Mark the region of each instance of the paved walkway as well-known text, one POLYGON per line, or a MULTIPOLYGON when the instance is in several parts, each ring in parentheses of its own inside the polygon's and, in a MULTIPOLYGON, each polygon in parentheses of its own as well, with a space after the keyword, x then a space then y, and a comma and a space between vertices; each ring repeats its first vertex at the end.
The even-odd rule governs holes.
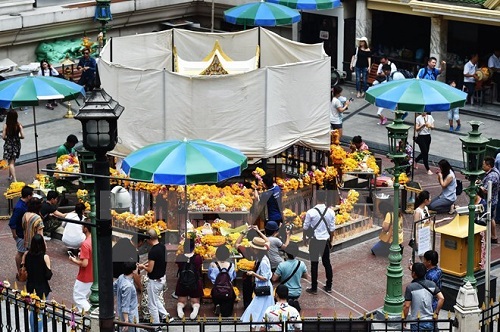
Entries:
MULTIPOLYGON (((351 314, 355 317, 361 316, 365 313, 374 311, 383 306, 386 286, 385 274, 388 263, 387 259, 371 256, 370 249, 377 240, 373 239, 333 253, 332 258, 334 273, 334 291, 330 294, 321 291, 316 295, 304 294, 300 300, 306 317, 316 316, 319 311, 323 317, 331 317, 335 314, 339 317, 347 317, 351 314)), ((66 111, 65 107, 59 106, 53 111, 40 107, 36 109, 40 156, 48 156, 55 151, 58 145, 63 143, 67 135, 72 133, 81 138, 81 124, 76 120, 62 118, 66 111)), ((345 120, 344 128, 345 136, 344 141, 355 135, 362 135, 370 147, 387 152, 387 130, 381 126, 377 125, 376 108, 368 104, 363 100, 357 98, 345 120)), ((442 157, 449 158, 454 165, 459 165, 462 158, 459 138, 466 133, 467 126, 466 121, 481 118, 476 109, 469 114, 462 113, 463 132, 451 134, 447 132, 447 122, 444 113, 434 113, 437 123, 431 148, 432 160, 436 162, 442 157)), ((59 240, 53 240, 48 243, 48 250, 53 261, 54 276, 51 282, 53 298, 66 304, 72 304, 72 288, 77 271, 77 267, 69 263, 65 248, 59 240)), ((26 127, 26 138, 23 142, 22 153, 20 160, 23 164, 16 167, 19 180, 31 182, 36 172, 36 166, 33 162, 34 150, 33 110, 29 109, 20 113, 20 122, 26 127)), ((0 225, 0 250, 5 258, 0 261, 0 280, 13 280, 15 273, 14 258, 14 244, 6 220, 1 220, 0 225)), ((440 191, 436 183, 435 177, 424 174, 422 167, 415 173, 415 180, 436 196, 440 191)), ((481 128, 485 137, 498 137, 498 122, 496 118, 496 108, 490 117, 480 119, 485 123, 481 128)), ((169 268, 168 295, 172 291, 175 281, 175 268, 169 268)), ((4 192, 8 185, 6 170, 0 173, 0 191, 4 192)), ((405 244, 410 236, 411 215, 405 215, 405 244)), ((175 301, 167 295, 166 301, 170 313, 175 314, 175 301)), ((493 245, 492 252, 493 260, 500 260, 500 245, 493 245)), ((0 202, 0 215, 7 215, 6 202, 3 198, 0 202)), ((406 263, 411 255, 409 247, 405 247, 402 263, 406 263)), ((403 287, 411 281, 409 272, 404 269, 403 287)), ((211 317, 211 305, 204 305, 201 313, 211 317)), ((383 167, 390 167, 391 163, 381 152, 383 167)), ((39 161, 42 168, 48 163, 54 162, 54 157, 39 161)), ((467 197, 463 193, 458 200, 459 205, 467 204, 467 197)), ((324 269, 320 265, 320 285, 325 282, 324 269)), ((236 305, 236 312, 239 316, 242 311, 242 303, 236 305)), ((347 97, 352 94, 352 87, 346 86, 347 97)), ((309 281, 304 281, 304 288, 309 285, 309 281)), ((390 110, 385 113, 391 118, 390 110)))

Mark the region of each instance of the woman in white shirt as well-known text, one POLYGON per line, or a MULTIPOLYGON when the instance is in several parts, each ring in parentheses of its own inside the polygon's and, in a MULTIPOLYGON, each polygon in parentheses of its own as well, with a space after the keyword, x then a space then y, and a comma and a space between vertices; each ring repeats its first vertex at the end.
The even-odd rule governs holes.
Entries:
POLYGON ((335 86, 332 90, 332 99, 330 109, 330 118, 331 130, 337 129, 339 133, 339 140, 342 136, 342 114, 348 107, 351 101, 352 100, 348 100, 343 104, 339 99, 340 95, 343 90, 340 86, 335 86))
POLYGON ((428 157, 430 148, 431 140, 431 132, 434 127, 434 120, 432 116, 424 111, 423 113, 416 118, 415 131, 417 135, 415 141, 418 145, 420 149, 420 153, 416 159, 415 158, 414 168, 417 168, 416 164, 421 160, 422 160, 426 170, 427 170, 427 174, 432 175, 428 162, 428 157))
MULTIPOLYGON (((45 60, 41 60, 40 64, 40 68, 38 72, 38 76, 52 76, 56 77, 60 74, 52 67, 48 61, 44 59, 45 60)), ((46 108, 53 110, 58 104, 55 100, 48 100, 46 106, 46 108)))
MULTIPOLYGON (((62 237, 62 241, 66 246, 67 248, 76 250, 80 248, 81 245, 85 239, 85 235, 82 230, 82 225, 80 224, 68 222, 63 222, 64 231, 62 237)), ((84 217, 85 205, 82 203, 77 203, 75 206, 75 211, 71 212, 66 215, 66 219, 70 219, 79 221, 83 221, 85 219, 84 217)))

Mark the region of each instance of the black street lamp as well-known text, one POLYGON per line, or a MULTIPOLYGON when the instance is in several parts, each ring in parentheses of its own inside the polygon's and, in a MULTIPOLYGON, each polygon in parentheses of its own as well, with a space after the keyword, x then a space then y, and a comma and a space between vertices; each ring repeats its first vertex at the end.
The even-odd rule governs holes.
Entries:
POLYGON ((388 131, 388 140, 389 152, 387 156, 394 162, 394 167, 392 170, 394 177, 394 182, 393 186, 394 190, 393 229, 393 240, 390 248, 389 259, 389 264, 387 268, 387 280, 386 295, 384 301, 384 312, 391 316, 400 316, 402 312, 404 300, 402 292, 402 287, 403 269, 401 263, 402 258, 401 251, 399 244, 399 188, 400 190, 399 178, 402 169, 406 168, 406 166, 400 166, 406 157, 405 149, 408 136, 409 125, 404 125, 402 117, 404 113, 396 111, 394 122, 386 127, 388 131))
POLYGON ((96 88, 87 95, 83 106, 74 118, 81 121, 83 130, 83 144, 86 149, 95 153, 95 160, 93 166, 94 174, 99 176, 95 178, 94 188, 96 197, 96 214, 97 236, 97 245, 99 274, 98 272, 99 290, 99 323, 101 332, 114 331, 113 325, 114 317, 113 280, 111 265, 112 261, 112 244, 111 240, 112 228, 110 209, 110 190, 109 173, 109 165, 105 154, 114 148, 117 142, 117 121, 124 109, 118 102, 112 99, 103 89, 96 88))
POLYGON ((478 187, 475 182, 476 182, 477 178, 483 174, 482 165, 486 150, 486 146, 488 139, 481 137, 481 134, 478 129, 482 122, 478 121, 470 121, 469 123, 472 127, 472 131, 469 132, 467 137, 461 138, 464 165, 464 169, 462 172, 470 182, 468 187, 464 191, 469 195, 469 203, 468 207, 469 211, 468 234, 467 247, 467 272, 464 281, 464 285, 468 280, 475 288, 476 284, 476 280, 474 274, 474 231, 475 209, 475 199, 478 187))
POLYGON ((102 42, 104 45, 106 41, 106 34, 107 30, 106 26, 109 21, 112 20, 112 16, 110 6, 111 0, 96 0, 95 20, 100 22, 101 24, 102 42))

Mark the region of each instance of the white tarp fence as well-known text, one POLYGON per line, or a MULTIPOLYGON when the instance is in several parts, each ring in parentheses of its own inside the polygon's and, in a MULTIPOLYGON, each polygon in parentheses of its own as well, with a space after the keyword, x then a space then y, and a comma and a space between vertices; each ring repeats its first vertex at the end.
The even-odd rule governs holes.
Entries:
POLYGON ((319 150, 329 150, 330 58, 325 56, 321 44, 306 45, 290 41, 264 29, 255 28, 244 32, 215 34, 178 30, 115 38, 105 46, 99 66, 102 87, 125 108, 119 120, 119 141, 113 153, 123 156, 146 145, 170 139, 204 139, 229 145, 240 150, 249 157, 270 157, 297 143, 319 150), (218 39, 223 51, 234 60, 244 60, 255 56, 255 50, 260 40, 261 58, 261 68, 244 74, 213 76, 185 76, 172 72, 172 45, 176 46, 179 56, 190 61, 199 61, 209 54, 218 39))

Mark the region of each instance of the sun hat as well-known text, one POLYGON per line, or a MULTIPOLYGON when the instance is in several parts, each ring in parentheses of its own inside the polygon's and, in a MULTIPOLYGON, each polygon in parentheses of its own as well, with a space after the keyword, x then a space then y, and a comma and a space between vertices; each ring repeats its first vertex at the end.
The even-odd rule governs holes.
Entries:
POLYGON ((365 41, 367 48, 368 46, 368 41, 367 37, 363 36, 364 37, 356 38, 357 44, 358 46, 359 44, 360 41, 365 41))
POLYGON ((265 240, 259 237, 255 237, 250 244, 251 247, 258 250, 263 250, 267 251, 268 249, 267 245, 265 240))
POLYGON ((273 231, 277 231, 279 228, 278 224, 274 221, 268 221, 265 226, 265 229, 268 230, 273 231))

